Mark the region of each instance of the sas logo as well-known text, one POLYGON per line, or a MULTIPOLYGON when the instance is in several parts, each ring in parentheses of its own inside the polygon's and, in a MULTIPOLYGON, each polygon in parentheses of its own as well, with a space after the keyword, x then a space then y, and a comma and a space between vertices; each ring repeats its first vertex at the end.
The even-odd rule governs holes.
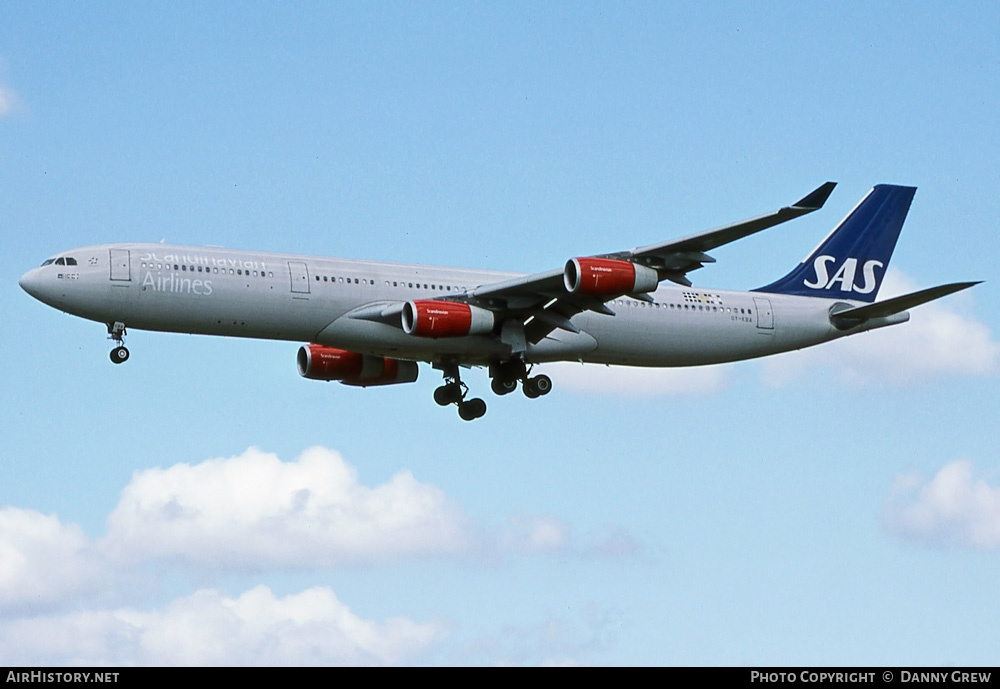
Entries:
POLYGON ((873 292, 878 287, 878 279, 875 274, 876 267, 883 268, 885 263, 875 260, 865 261, 862 268, 863 278, 863 284, 859 286, 855 282, 858 264, 858 258, 847 258, 831 278, 829 274, 828 265, 836 260, 835 256, 821 255, 814 260, 813 265, 816 275, 815 282, 804 280, 804 285, 812 289, 830 290, 839 282, 841 291, 868 294, 873 292))

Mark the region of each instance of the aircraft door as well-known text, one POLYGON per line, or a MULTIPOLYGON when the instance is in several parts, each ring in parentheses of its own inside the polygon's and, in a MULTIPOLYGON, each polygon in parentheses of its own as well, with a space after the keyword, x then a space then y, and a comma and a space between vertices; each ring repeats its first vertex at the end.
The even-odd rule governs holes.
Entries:
POLYGON ((109 253, 110 259, 110 279, 113 281, 130 281, 130 253, 128 250, 114 249, 110 249, 109 253))
POLYGON ((292 294, 303 294, 308 295, 310 292, 308 269, 304 262, 293 261, 289 261, 288 265, 290 273, 291 287, 292 294))
POLYGON ((755 308, 757 315, 757 327, 760 329, 772 330, 774 326, 773 323, 773 316, 772 307, 769 299, 754 297, 755 308))

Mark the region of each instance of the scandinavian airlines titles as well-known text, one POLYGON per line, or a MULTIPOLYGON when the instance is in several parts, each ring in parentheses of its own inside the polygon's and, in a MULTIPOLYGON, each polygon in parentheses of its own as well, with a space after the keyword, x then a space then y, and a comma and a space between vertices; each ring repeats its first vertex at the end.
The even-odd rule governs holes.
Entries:
POLYGON ((255 270, 263 272, 267 270, 267 264, 263 261, 236 259, 203 255, 171 254, 160 255, 148 251, 139 258, 146 270, 142 279, 141 286, 159 292, 181 293, 208 296, 213 293, 212 280, 182 276, 176 272, 178 266, 185 270, 188 266, 198 266, 200 271, 203 267, 207 273, 210 268, 224 271, 237 269, 244 270, 255 270), (164 265, 170 271, 165 275, 159 273, 164 265), (154 275, 154 267, 158 272, 154 275), (174 269, 170 270, 171 265, 174 269))
POLYGON ((162 256, 152 252, 148 252, 140 256, 140 261, 153 262, 168 264, 190 264, 223 268, 234 268, 267 270, 267 263, 263 261, 250 260, 198 255, 167 254, 162 256))
POLYGON ((142 288, 151 287, 153 291, 192 294, 206 296, 211 295, 213 291, 211 280, 196 279, 179 277, 176 273, 172 272, 166 275, 155 275, 150 271, 146 271, 141 283, 142 288))

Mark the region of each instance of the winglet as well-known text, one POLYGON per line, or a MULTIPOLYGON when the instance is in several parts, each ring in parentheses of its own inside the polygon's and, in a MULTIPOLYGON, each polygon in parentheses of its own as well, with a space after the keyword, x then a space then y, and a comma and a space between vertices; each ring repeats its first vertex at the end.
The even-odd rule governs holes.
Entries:
POLYGON ((835 182, 827 182, 794 204, 793 208, 816 210, 822 207, 832 193, 837 183, 835 182))

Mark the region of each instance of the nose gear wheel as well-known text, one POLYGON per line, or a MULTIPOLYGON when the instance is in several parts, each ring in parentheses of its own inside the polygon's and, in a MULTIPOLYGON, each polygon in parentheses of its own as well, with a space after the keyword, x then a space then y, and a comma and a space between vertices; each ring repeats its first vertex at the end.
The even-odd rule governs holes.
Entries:
POLYGON ((127 333, 124 322, 116 322, 108 324, 109 339, 113 340, 117 344, 110 353, 110 360, 116 364, 121 364, 128 360, 130 355, 129 351, 124 345, 124 338, 127 333))

